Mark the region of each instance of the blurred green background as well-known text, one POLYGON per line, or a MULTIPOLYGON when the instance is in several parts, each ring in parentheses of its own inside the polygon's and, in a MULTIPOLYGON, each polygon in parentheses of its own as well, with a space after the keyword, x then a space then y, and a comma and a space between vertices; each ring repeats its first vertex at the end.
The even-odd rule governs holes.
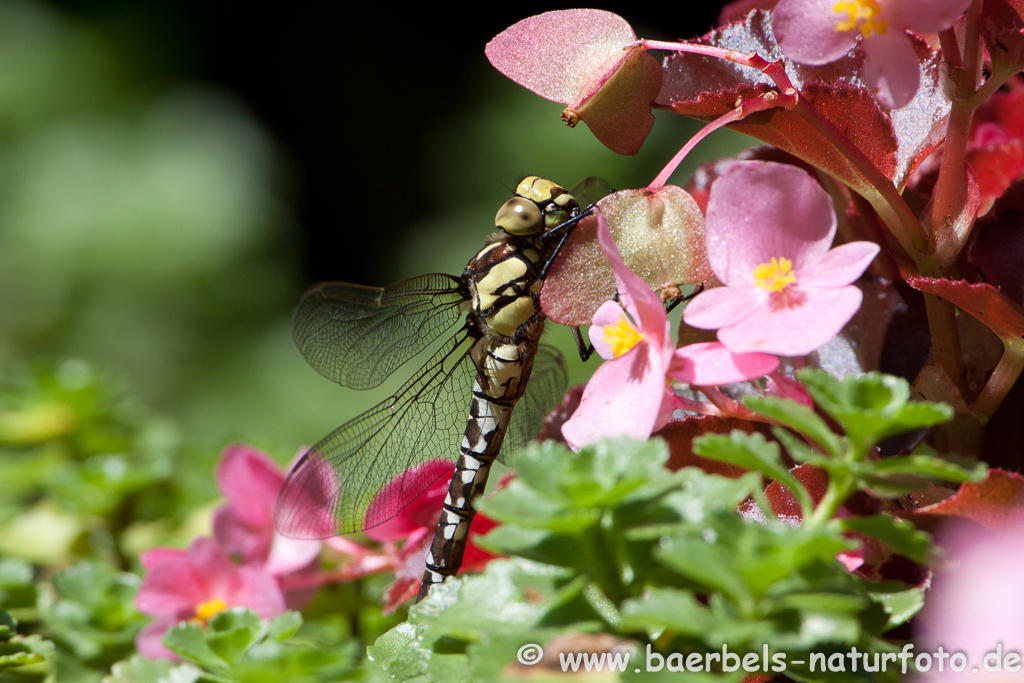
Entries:
MULTIPOLYGON (((557 120, 562 106, 542 100, 504 79, 487 64, 481 48, 495 32, 542 7, 503 7, 486 16, 442 16, 426 12, 359 25, 340 10, 282 9, 263 15, 251 6, 195 3, 40 2, 3 0, 0 7, 0 365, 4 378, 23 376, 32 365, 83 361, 154 412, 171 418, 181 439, 206 456, 208 478, 220 447, 234 439, 257 443, 284 459, 374 402, 376 396, 342 390, 307 367, 290 340, 289 316, 302 291, 317 280, 334 279, 380 284, 429 271, 458 273, 491 230, 493 214, 521 174, 547 175, 568 186, 595 174, 618 188, 644 186, 698 126, 663 112, 639 156, 621 158, 596 143, 583 126, 570 131, 557 120)), ((717 6, 668 26, 659 17, 624 14, 647 37, 666 38, 699 33, 712 25, 717 6)), ((749 141, 725 132, 702 144, 677 177, 683 183, 698 160, 732 154, 749 141)), ((573 365, 572 381, 583 382, 596 363, 573 365)), ((576 359, 567 333, 555 335, 576 359)))

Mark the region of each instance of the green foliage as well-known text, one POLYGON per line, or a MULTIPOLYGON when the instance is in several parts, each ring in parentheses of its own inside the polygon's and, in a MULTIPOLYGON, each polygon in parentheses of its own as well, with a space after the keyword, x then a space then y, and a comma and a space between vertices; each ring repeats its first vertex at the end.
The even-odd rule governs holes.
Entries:
MULTIPOLYGON (((886 586, 877 586, 846 571, 835 555, 853 546, 837 525, 791 526, 772 520, 762 524, 737 514, 736 508, 761 486, 755 474, 732 480, 693 469, 671 472, 663 468, 668 452, 661 442, 604 442, 575 454, 551 442, 532 446, 517 459, 520 476, 483 503, 485 513, 504 522, 481 542, 515 558, 491 563, 482 575, 445 583, 411 611, 409 621, 387 632, 369 650, 371 667, 400 680, 492 680, 515 664, 516 652, 527 643, 546 644, 574 634, 610 634, 641 658, 649 644, 657 654, 721 652, 724 645, 732 653, 786 653, 787 675, 798 680, 862 680, 862 674, 808 670, 809 653, 835 654, 856 646, 860 651, 885 652, 891 647, 880 637, 898 619, 909 619, 914 601, 886 586)), ((709 450, 781 474, 777 452, 760 439, 721 438, 709 450)), ((883 536, 920 558, 924 539, 895 522, 874 520, 858 527, 858 531, 883 536)), ((719 667, 711 677, 715 680, 739 680, 719 667)))
POLYGON ((77 658, 104 669, 114 662, 127 656, 134 650, 134 637, 147 620, 136 612, 133 601, 141 579, 135 574, 117 572, 107 565, 92 561, 83 561, 58 574, 53 581, 54 597, 41 612, 42 621, 50 637, 77 658))
MULTIPOLYGON (((302 617, 296 612, 287 612, 269 621, 261 620, 250 610, 237 608, 218 613, 206 625, 184 622, 168 630, 163 643, 188 663, 195 665, 203 672, 196 680, 221 682, 242 681, 254 683, 280 681, 331 681, 353 669, 355 650, 351 643, 340 647, 301 636, 302 617)), ((139 675, 135 680, 141 681, 150 680, 139 675)))

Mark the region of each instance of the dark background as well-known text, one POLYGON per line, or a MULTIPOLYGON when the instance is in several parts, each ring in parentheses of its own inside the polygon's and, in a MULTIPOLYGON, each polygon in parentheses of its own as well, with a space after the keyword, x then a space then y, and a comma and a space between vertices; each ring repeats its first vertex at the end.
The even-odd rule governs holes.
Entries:
MULTIPOLYGON (((493 36, 522 18, 559 7, 537 3, 480 3, 454 7, 438 4, 401 11, 385 4, 363 6, 374 16, 368 22, 334 4, 275 3, 271 12, 252 4, 155 1, 58 1, 57 6, 92 23, 113 24, 111 33, 130 43, 123 52, 140 56, 136 69, 145 70, 148 62, 157 62, 154 72, 221 84, 236 93, 277 140, 291 164, 289 186, 304 239, 303 259, 306 282, 337 278, 340 271, 351 281, 374 282, 379 276, 364 256, 398 238, 412 216, 428 207, 431 200, 416 179, 423 177, 424 133, 456 108, 475 106, 462 97, 461 86, 488 68, 483 47, 493 36), (359 227, 339 231, 339 224, 359 227)), ((680 3, 677 16, 668 17, 636 3, 602 3, 589 6, 618 12, 645 38, 669 40, 697 36, 713 27, 722 2, 680 3)))

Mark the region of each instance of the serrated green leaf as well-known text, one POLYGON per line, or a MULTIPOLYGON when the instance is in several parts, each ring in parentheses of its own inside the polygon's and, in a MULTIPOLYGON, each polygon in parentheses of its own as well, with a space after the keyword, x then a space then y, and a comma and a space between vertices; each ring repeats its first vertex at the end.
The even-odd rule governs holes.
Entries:
POLYGON ((200 625, 187 622, 182 622, 168 629, 162 640, 163 645, 182 658, 218 675, 226 675, 229 671, 228 664, 211 649, 206 639, 205 629, 200 625))
POLYGON ((747 433, 735 430, 727 436, 717 435, 706 435, 694 440, 693 449, 695 453, 704 457, 737 465, 746 469, 759 472, 787 487, 795 496, 804 510, 810 510, 813 506, 811 497, 802 484, 789 471, 781 460, 778 444, 767 441, 760 433, 747 433))
POLYGON ((206 633, 206 641, 211 650, 221 659, 230 663, 239 660, 247 650, 266 636, 268 627, 255 613, 246 608, 234 608, 219 612, 209 621, 206 633))
POLYGON ((744 398, 743 402, 745 406, 810 438, 824 449, 831 457, 839 457, 843 452, 842 438, 831 430, 825 422, 810 408, 794 401, 773 396, 750 396, 744 398))
POLYGON ((906 590, 890 592, 873 592, 869 595, 882 606, 889 618, 886 629, 894 628, 907 622, 924 607, 925 595, 924 587, 913 587, 906 590))
POLYGON ((919 563, 925 564, 929 562, 932 549, 930 535, 917 529, 909 522, 886 515, 877 515, 864 517, 845 517, 834 521, 843 531, 854 531, 868 535, 881 541, 897 552, 919 563))
POLYGON ((874 372, 858 375, 848 375, 840 380, 820 370, 802 369, 797 376, 805 384, 818 406, 838 421, 850 439, 857 455, 862 459, 871 447, 884 438, 923 427, 927 427, 947 421, 953 417, 952 408, 942 404, 911 402, 909 384, 901 378, 874 372))
POLYGON ((620 627, 626 631, 649 632, 655 629, 669 629, 676 634, 687 636, 700 636, 705 633, 713 617, 707 608, 696 599, 692 592, 668 588, 652 588, 641 598, 628 600, 622 605, 620 627))
POLYGON ((735 568, 735 558, 731 557, 728 550, 703 540, 690 537, 670 537, 665 539, 654 554, 659 561, 692 581, 710 590, 722 592, 732 600, 749 606, 754 601, 750 589, 735 568))
POLYGON ((0 639, 6 639, 15 634, 17 630, 17 621, 14 617, 4 610, 0 609, 0 639))
POLYGON ((17 635, 0 642, 0 670, 17 668, 33 665, 52 660, 55 652, 54 644, 38 635, 21 636, 17 635))
POLYGON ((288 611, 272 619, 270 623, 267 632, 268 637, 276 640, 283 641, 292 637, 298 630, 302 626, 303 620, 301 613, 294 611, 288 611))
POLYGON ((877 475, 908 474, 926 478, 952 482, 973 481, 982 481, 988 469, 986 463, 974 462, 961 464, 953 461, 932 456, 924 455, 911 455, 907 456, 896 456, 877 461, 871 461, 865 464, 877 475))
POLYGON ((177 664, 165 659, 151 660, 134 654, 130 659, 114 664, 109 675, 103 678, 102 683, 195 683, 200 680, 202 673, 199 669, 189 664, 177 664))

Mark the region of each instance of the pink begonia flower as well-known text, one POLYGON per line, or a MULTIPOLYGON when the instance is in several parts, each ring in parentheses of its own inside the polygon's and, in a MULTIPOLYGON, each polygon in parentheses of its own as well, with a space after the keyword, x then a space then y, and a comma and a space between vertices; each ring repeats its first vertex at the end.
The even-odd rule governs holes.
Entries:
POLYGON ((822 65, 838 60, 850 50, 861 36, 864 55, 864 76, 881 103, 891 108, 903 107, 913 99, 920 81, 919 58, 905 31, 910 30, 923 33, 933 33, 950 28, 970 4, 970 0, 779 0, 772 13, 772 28, 782 53, 796 62, 811 65, 822 65))
POLYGON ((135 604, 139 612, 156 619, 136 636, 136 647, 139 653, 150 658, 178 658, 160 642, 166 630, 184 620, 204 623, 219 612, 232 607, 247 607, 266 620, 285 612, 285 600, 274 578, 258 566, 236 566, 225 549, 208 537, 199 537, 192 542, 188 549, 158 548, 142 553, 139 560, 147 572, 136 595, 135 604))
POLYGON ((290 539, 275 532, 272 514, 275 502, 285 480, 285 473, 268 455, 253 447, 242 444, 231 444, 223 450, 216 471, 216 484, 228 502, 215 511, 213 523, 214 536, 223 547, 236 555, 246 564, 260 564, 271 575, 278 576, 292 573, 305 568, 317 558, 322 544, 318 541, 290 539))
POLYGON ((1024 657, 1024 589, 1019 570, 1024 563, 1024 527, 1018 519, 994 535, 988 535, 973 525, 940 532, 947 554, 946 570, 936 573, 928 600, 917 622, 920 632, 914 654, 938 652, 940 645, 945 653, 964 653, 965 663, 946 659, 944 671, 940 673, 933 653, 929 680, 1005 681, 1018 676, 1024 657), (953 664, 962 668, 960 674, 951 670, 953 664))
POLYGON ((870 242, 854 242, 830 249, 836 230, 836 216, 828 196, 807 172, 790 165, 771 162, 749 161, 733 163, 712 185, 707 208, 706 236, 709 263, 723 286, 704 291, 688 304, 683 316, 686 323, 699 329, 718 329, 717 339, 735 353, 756 351, 788 356, 803 356, 821 347, 838 333, 860 307, 863 293, 853 284, 880 251, 878 245, 870 242))
MULTIPOLYGON (((394 499, 395 490, 417 481, 428 480, 433 482, 425 491, 390 519, 365 531, 367 537, 382 544, 382 550, 377 551, 340 537, 326 540, 328 546, 353 558, 344 568, 348 580, 387 570, 392 572, 396 579, 387 589, 383 598, 386 613, 394 612, 400 604, 416 596, 423 575, 425 558, 435 532, 449 485, 453 462, 437 459, 419 465, 393 479, 376 495, 369 507, 366 518, 377 518, 373 508, 388 506, 387 501, 394 499)), ((498 524, 479 512, 472 522, 460 571, 479 571, 497 556, 482 549, 472 539, 489 531, 498 524)))
POLYGON ((779 359, 765 354, 734 354, 718 343, 701 343, 675 349, 663 303, 646 282, 626 267, 618 252, 603 215, 598 215, 598 241, 613 269, 621 303, 606 301, 595 313, 588 335, 594 348, 606 361, 596 371, 586 386, 578 408, 562 427, 562 435, 571 447, 578 448, 603 438, 622 436, 645 438, 667 423, 677 404, 677 397, 669 383, 669 377, 698 386, 712 386, 748 380, 775 371, 779 359))

